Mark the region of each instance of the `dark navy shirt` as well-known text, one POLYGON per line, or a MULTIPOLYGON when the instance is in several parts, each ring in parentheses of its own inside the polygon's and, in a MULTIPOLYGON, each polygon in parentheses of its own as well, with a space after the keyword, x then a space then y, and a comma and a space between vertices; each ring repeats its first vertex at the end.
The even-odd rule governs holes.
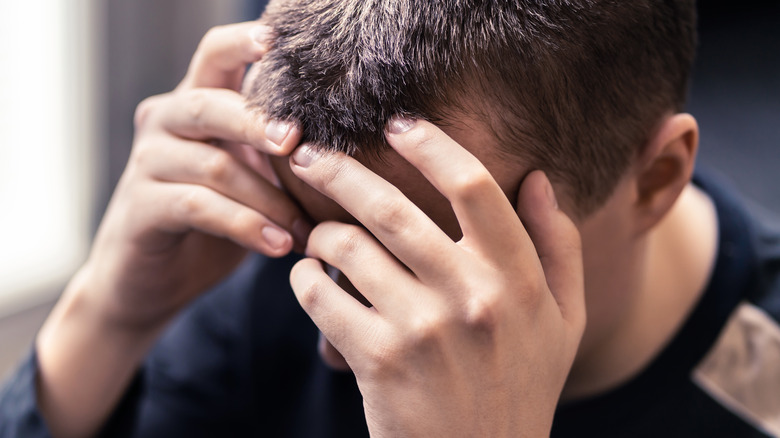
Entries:
MULTIPOLYGON (((317 352, 318 331, 297 303, 287 281, 295 256, 275 260, 254 255, 223 283, 188 307, 173 323, 157 343, 103 431, 101 436, 122 437, 363 437, 368 436, 360 395, 352 373, 333 371, 323 364, 317 352)), ((778 323, 780 312, 780 231, 750 216, 740 200, 713 177, 700 174, 695 180, 716 203, 720 232, 717 260, 708 288, 683 328, 649 366, 623 386, 600 396, 560 406, 556 413, 552 437, 764 437, 778 434, 780 413, 780 399, 772 394, 780 394, 780 364, 771 362, 773 352, 780 352, 778 323), (761 355, 747 347, 760 335, 765 340, 761 355), (771 388, 759 404, 750 394, 771 388)), ((0 437, 45 437, 49 435, 36 407, 35 385, 36 362, 34 351, 0 392, 0 437)))

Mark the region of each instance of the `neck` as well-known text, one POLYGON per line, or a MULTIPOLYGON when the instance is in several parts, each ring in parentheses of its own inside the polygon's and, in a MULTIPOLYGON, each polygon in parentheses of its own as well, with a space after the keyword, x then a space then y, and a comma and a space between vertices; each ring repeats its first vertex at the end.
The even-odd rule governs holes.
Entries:
POLYGON ((612 322, 607 324, 595 324, 593 342, 587 342, 587 331, 579 354, 562 395, 563 400, 583 398, 607 391, 624 383, 642 371, 674 337, 697 304, 706 287, 714 262, 717 249, 717 217, 711 200, 696 187, 689 185, 666 217, 636 245, 636 253, 624 270, 623 282, 618 289, 617 303, 610 310, 614 317, 602 319, 612 322))

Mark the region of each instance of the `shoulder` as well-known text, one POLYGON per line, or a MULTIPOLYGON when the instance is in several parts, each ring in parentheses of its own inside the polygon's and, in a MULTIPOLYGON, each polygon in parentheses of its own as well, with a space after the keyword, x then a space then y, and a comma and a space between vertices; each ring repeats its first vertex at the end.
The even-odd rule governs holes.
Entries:
POLYGON ((775 321, 780 321, 780 216, 758 205, 750 205, 751 217, 751 244, 755 251, 757 267, 756 271, 758 276, 756 280, 755 292, 748 298, 755 304, 773 317, 775 321))
MULTIPOLYGON (((728 276, 734 265, 741 265, 747 274, 746 281, 741 283, 740 290, 730 291, 740 300, 731 312, 717 339, 692 374, 695 383, 719 404, 754 427, 771 435, 780 435, 780 342, 780 221, 775 214, 745 199, 711 175, 699 178, 705 189, 715 200, 718 207, 721 235, 719 252, 727 255, 731 253, 731 264, 719 267, 728 276)), ((724 273, 715 272, 714 277, 724 273)))

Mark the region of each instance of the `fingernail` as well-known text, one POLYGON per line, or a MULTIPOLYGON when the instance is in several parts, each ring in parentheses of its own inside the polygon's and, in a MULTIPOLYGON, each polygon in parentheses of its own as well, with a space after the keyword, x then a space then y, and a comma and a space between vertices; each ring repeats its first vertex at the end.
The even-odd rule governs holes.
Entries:
POLYGON ((294 221, 292 227, 292 232, 295 239, 297 243, 304 247, 307 246, 308 238, 313 228, 307 220, 301 218, 294 221))
POLYGON ((306 144, 297 148, 293 154, 292 158, 294 163, 300 167, 305 168, 309 167, 310 164, 320 157, 321 153, 310 145, 306 144))
POLYGON ((558 204, 556 195, 550 181, 545 176, 546 182, 547 180, 546 189, 546 193, 548 197, 548 199, 550 203, 553 208, 558 209, 558 204))
POLYGON ((415 120, 399 116, 395 116, 390 119, 387 129, 390 133, 395 134, 401 134, 407 132, 412 129, 416 122, 415 120))
POLYGON ((261 45, 265 45, 268 41, 272 32, 270 27, 263 25, 258 25, 249 30, 249 34, 253 41, 261 45))
POLYGON ((291 238, 291 236, 286 232, 277 228, 271 226, 267 226, 262 229, 261 233, 265 241, 271 248, 276 249, 280 249, 284 247, 291 238))
POLYGON ((284 141, 291 129, 291 124, 290 122, 273 119, 266 124, 265 131, 266 139, 275 146, 281 148, 284 141))

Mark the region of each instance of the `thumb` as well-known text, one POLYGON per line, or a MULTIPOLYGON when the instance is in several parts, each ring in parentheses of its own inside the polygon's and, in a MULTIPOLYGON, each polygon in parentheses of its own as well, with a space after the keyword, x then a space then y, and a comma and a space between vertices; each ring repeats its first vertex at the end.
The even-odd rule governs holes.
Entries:
POLYGON ((579 231, 569 217, 559 208, 553 188, 544 172, 536 170, 530 173, 523 181, 518 194, 517 212, 527 231, 534 245, 545 275, 547 284, 559 307, 564 318, 568 321, 584 328, 585 316, 583 268, 581 243, 579 231))

